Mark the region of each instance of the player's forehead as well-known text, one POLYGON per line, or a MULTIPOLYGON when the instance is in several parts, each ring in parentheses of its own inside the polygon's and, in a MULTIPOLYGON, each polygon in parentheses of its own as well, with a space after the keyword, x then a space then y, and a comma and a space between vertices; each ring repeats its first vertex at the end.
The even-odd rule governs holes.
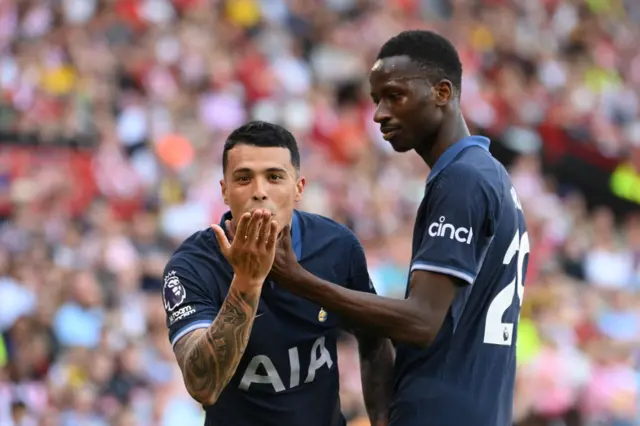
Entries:
POLYGON ((287 148, 281 147, 262 147, 240 143, 229 150, 227 154, 227 170, 232 173, 242 171, 262 172, 263 171, 277 169, 284 169, 288 171, 295 170, 291 160, 291 153, 287 148))
POLYGON ((414 78, 420 78, 422 75, 421 70, 417 63, 408 56, 403 55, 378 59, 372 66, 369 76, 370 83, 372 87, 379 87, 386 84, 400 84, 414 78))

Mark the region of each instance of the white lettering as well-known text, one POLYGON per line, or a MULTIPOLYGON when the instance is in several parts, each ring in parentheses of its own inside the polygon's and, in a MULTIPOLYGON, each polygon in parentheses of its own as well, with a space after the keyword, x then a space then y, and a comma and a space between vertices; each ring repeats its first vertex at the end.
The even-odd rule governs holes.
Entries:
MULTIPOLYGON (((285 390, 284 384, 271 359, 265 355, 257 355, 252 358, 245 371, 240 382, 239 389, 247 391, 252 383, 263 384, 271 384, 275 392, 281 392, 285 390), (262 366, 267 374, 258 374, 258 370, 262 366)), ((330 369, 333 365, 330 352, 325 348, 325 337, 321 336, 314 341, 311 349, 309 366, 307 376, 303 383, 312 383, 315 379, 316 371, 325 365, 330 369)), ((300 382, 300 364, 299 351, 298 347, 293 347, 288 350, 288 355, 290 368, 289 389, 299 386, 300 382)))
POLYGON ((297 346, 289 349, 289 359, 291 375, 290 376, 290 388, 293 388, 299 385, 300 381, 300 367, 298 350, 297 346))
POLYGON ((172 313, 169 320, 170 325, 172 325, 179 320, 183 319, 195 313, 197 311, 192 306, 188 305, 181 308, 177 311, 172 313))
POLYGON ((304 383, 311 383, 315 378, 316 371, 321 367, 326 364, 330 369, 333 364, 329 351, 325 347, 325 338, 326 337, 322 336, 315 341, 312 348, 311 353, 311 358, 309 366, 308 375, 304 383), (318 352, 319 349, 320 354, 318 358, 315 357, 318 352))
POLYGON ((240 383, 239 388, 246 391, 252 383, 267 384, 271 384, 273 387, 275 392, 280 392, 285 390, 284 385, 273 363, 269 357, 265 355, 256 355, 250 362, 246 370, 240 383), (266 375, 261 375, 257 373, 258 368, 262 365, 266 371, 266 375))
POLYGON ((434 222, 429 225, 428 230, 429 235, 433 237, 441 237, 448 238, 452 240, 454 239, 459 242, 467 244, 471 243, 473 235, 473 230, 470 226, 469 228, 461 227, 457 228, 453 225, 445 222, 446 218, 442 215, 438 222, 434 222))
POLYGON ((515 206, 517 210, 523 210, 522 207, 521 203, 514 187, 512 187, 510 191, 511 196, 515 206))

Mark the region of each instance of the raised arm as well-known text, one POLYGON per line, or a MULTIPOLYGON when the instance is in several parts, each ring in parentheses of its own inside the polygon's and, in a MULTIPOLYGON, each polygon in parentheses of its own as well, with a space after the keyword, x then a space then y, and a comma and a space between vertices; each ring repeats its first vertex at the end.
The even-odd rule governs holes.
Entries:
POLYGON ((338 314, 369 331, 389 338, 397 342, 409 343, 418 346, 428 346, 436 337, 457 291, 458 286, 452 277, 425 271, 416 271, 412 273, 409 299, 400 300, 352 290, 326 281, 301 268, 290 267, 291 273, 277 277, 277 282, 294 293, 320 304, 327 310, 338 314))
MULTIPOLYGON (((461 170, 452 165, 440 173, 443 184, 435 186, 434 191, 429 194, 428 204, 418 219, 424 232, 412 261, 408 295, 407 299, 400 300, 352 290, 323 280, 313 275, 300 266, 292 253, 290 237, 286 232, 281 233, 271 276, 278 284, 299 295, 322 305, 325 309, 335 312, 355 324, 398 342, 402 342, 424 347, 429 346, 437 336, 459 291, 473 285, 491 241, 493 230, 493 212, 498 210, 497 196, 482 180, 475 170, 461 170)), ((453 317, 460 316, 462 311, 450 311, 453 317)))
MULTIPOLYGON (((245 238, 235 238, 230 244, 223 229, 216 225, 212 226, 222 253, 234 269, 234 276, 228 293, 215 319, 208 328, 200 328, 175 337, 174 352, 181 370, 187 390, 193 398, 205 406, 214 404, 222 391, 231 379, 246 348, 258 306, 263 283, 273 263, 277 230, 277 223, 271 220, 271 214, 267 211, 257 210, 250 214, 245 212, 238 223, 236 235, 241 235, 245 238)), ((192 330, 198 326, 194 322, 192 330)))
POLYGON ((232 283, 228 294, 217 317, 208 329, 198 329, 189 333, 180 339, 174 347, 174 352, 183 375, 185 385, 190 395, 197 401, 206 407, 215 403, 221 392, 231 379, 245 350, 255 317, 260 297, 261 283, 251 282, 236 276, 232 283))

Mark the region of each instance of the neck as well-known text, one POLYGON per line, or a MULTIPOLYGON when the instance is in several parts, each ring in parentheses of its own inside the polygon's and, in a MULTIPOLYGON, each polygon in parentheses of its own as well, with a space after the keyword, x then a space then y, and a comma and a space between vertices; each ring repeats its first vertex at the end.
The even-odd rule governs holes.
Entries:
POLYGON ((442 125, 438 133, 434 136, 435 140, 432 144, 428 144, 425 149, 416 151, 431 169, 443 153, 452 145, 464 138, 470 136, 470 132, 459 110, 451 110, 443 120, 442 125))

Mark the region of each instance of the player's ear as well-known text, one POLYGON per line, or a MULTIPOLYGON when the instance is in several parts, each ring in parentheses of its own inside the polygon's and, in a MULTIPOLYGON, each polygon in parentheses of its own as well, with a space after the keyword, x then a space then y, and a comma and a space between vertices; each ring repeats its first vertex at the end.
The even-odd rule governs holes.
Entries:
POLYGON ((306 184, 306 180, 304 177, 300 177, 297 179, 296 188, 296 194, 295 201, 298 202, 302 199, 302 195, 306 184))
POLYGON ((435 98, 435 102, 437 106, 445 106, 453 97, 453 84, 448 80, 444 79, 439 82, 433 87, 434 91, 435 98))
POLYGON ((225 205, 227 205, 228 207, 227 190, 227 186, 226 186, 224 178, 220 180, 221 192, 225 205))

